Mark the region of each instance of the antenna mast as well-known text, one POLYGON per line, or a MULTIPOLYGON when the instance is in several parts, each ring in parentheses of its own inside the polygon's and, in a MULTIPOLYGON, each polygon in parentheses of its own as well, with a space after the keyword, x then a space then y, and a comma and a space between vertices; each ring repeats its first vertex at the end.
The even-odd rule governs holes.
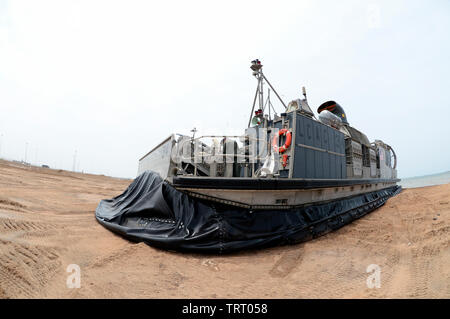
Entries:
POLYGON ((248 128, 250 126, 255 108, 257 98, 259 97, 259 107, 257 111, 256 110, 257 115, 262 115, 264 107, 263 86, 263 82, 265 81, 276 95, 286 110, 287 106, 286 105, 273 87, 262 72, 262 65, 260 60, 256 59, 251 62, 251 67, 249 67, 253 70, 253 74, 258 81, 257 87, 253 103, 252 109, 248 124, 248 128))

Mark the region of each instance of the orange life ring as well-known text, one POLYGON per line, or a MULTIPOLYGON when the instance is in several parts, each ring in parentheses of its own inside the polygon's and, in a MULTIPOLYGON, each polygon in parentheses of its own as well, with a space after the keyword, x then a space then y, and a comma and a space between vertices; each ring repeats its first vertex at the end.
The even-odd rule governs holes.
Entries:
POLYGON ((275 135, 272 141, 272 146, 275 151, 276 152, 283 153, 290 147, 292 140, 292 136, 291 132, 287 129, 281 129, 280 131, 279 129, 278 136, 276 135, 275 135), (281 136, 284 135, 286 136, 286 140, 283 146, 279 147, 278 146, 278 139, 280 135, 281 136))

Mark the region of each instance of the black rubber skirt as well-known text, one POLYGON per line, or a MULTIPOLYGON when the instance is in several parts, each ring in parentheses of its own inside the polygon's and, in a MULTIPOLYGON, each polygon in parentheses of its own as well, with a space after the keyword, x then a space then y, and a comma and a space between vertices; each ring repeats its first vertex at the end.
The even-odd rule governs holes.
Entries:
POLYGON ((102 200, 95 211, 97 221, 107 228, 133 241, 142 241, 152 246, 171 250, 216 253, 224 253, 247 249, 299 243, 319 236, 339 228, 383 205, 389 197, 393 196, 401 191, 401 186, 395 186, 382 190, 319 204, 283 210, 250 210, 195 198, 177 190, 156 173, 147 171, 133 181, 124 193, 112 199, 102 200))

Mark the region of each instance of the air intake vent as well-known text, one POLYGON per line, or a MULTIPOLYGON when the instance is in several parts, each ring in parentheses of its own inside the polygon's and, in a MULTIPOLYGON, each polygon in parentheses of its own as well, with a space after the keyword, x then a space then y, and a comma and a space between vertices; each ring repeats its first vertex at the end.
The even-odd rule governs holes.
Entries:
POLYGON ((328 101, 319 106, 319 107, 317 111, 319 114, 323 111, 326 110, 336 115, 341 119, 344 124, 349 124, 345 113, 343 109, 337 102, 333 101, 328 101))

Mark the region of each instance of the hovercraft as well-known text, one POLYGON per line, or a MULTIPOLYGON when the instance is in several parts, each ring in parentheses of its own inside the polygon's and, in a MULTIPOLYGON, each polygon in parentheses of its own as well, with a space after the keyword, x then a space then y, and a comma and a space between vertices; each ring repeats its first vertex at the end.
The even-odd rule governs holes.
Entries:
POLYGON ((107 228, 133 241, 142 241, 153 246, 171 250, 222 253, 252 248, 299 243, 333 231, 361 217, 383 205, 388 199, 401 191, 396 169, 397 157, 392 147, 380 140, 370 142, 365 134, 350 125, 343 108, 336 101, 327 101, 318 107, 316 116, 309 106, 304 88, 303 97, 292 101, 286 105, 262 72, 262 63, 254 59, 250 67, 258 82, 248 126, 242 136, 195 136, 195 128, 192 135, 171 135, 139 160, 138 176, 121 195, 100 202, 96 210, 96 219, 107 228), (273 91, 285 109, 283 113, 277 114, 270 100, 270 91, 273 91), (263 88, 266 83, 269 87, 269 95, 264 99, 263 88))

